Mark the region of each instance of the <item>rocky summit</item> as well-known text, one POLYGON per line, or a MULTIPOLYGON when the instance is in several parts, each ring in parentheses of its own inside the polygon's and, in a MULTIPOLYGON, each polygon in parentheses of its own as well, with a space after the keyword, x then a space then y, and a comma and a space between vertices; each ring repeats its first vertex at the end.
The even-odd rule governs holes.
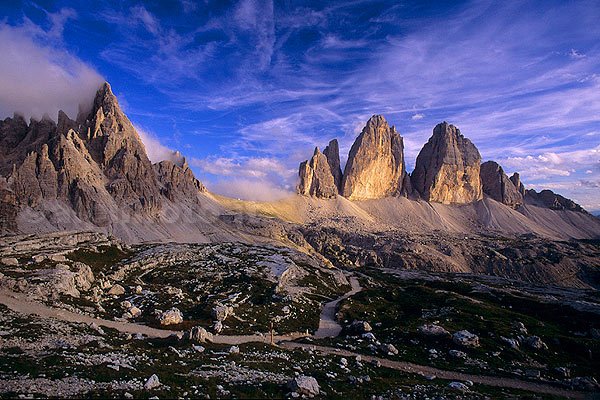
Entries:
POLYGON ((337 139, 332 139, 329 143, 324 150, 323 153, 326 157, 333 177, 336 188, 338 188, 338 193, 341 189, 342 181, 342 172, 340 164, 339 146, 337 139))
POLYGON ((521 195, 525 195, 525 188, 522 182, 521 181, 519 172, 515 172, 510 178, 511 181, 517 190, 521 195))
POLYGON ((482 199, 483 193, 480 175, 480 168, 481 156, 473 143, 462 135, 459 129, 453 125, 444 122, 437 125, 433 130, 433 134, 417 156, 415 168, 411 176, 413 186, 419 193, 423 200, 448 204, 461 204, 470 203, 482 199))
POLYGON ((394 127, 390 127, 384 117, 380 115, 373 115, 355 141, 350 150, 344 171, 342 183, 342 195, 352 200, 376 199, 400 194, 405 189, 405 180, 406 176, 403 151, 404 147, 403 140, 394 127))
POLYGON ((300 164, 299 172, 300 180, 298 191, 301 194, 325 198, 336 198, 338 191, 327 157, 316 147, 313 156, 309 161, 305 161, 300 164))
POLYGON ((29 213, 27 219, 21 219, 23 230, 41 229, 50 231, 58 226, 75 226, 88 223, 100 227, 110 227, 123 222, 123 216, 140 217, 143 225, 144 219, 160 217, 166 203, 182 198, 187 204, 199 203, 198 194, 204 192, 204 186, 196 179, 184 160, 177 164, 167 160, 153 166, 148 158, 144 145, 134 127, 122 110, 108 83, 105 83, 96 93, 91 109, 86 111, 81 110, 75 121, 62 112, 58 113, 57 124, 47 116, 39 121, 33 119, 27 124, 19 114, 0 122, 0 172, 2 176, 2 206, 5 210, 0 228, 4 230, 18 228, 18 214, 29 213), (45 222, 27 228, 28 222, 36 212, 45 222))
POLYGON ((487 161, 481 165, 481 170, 480 172, 483 190, 485 194, 486 194, 495 200, 511 207, 515 208, 523 203, 523 197, 511 179, 509 179, 500 165, 493 161, 487 161))

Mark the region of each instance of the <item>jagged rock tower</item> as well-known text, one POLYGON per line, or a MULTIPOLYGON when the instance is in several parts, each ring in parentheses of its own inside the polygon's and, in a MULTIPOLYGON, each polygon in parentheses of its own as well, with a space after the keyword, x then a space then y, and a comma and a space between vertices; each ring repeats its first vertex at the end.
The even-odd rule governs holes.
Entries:
POLYGON ((482 199, 483 193, 480 175, 480 167, 481 157, 479 152, 472 142, 461 134, 459 129, 443 121, 434 128, 432 136, 422 149, 417 157, 415 169, 411 176, 413 186, 420 194, 423 200, 448 204, 461 204, 470 203, 482 199))
MULTIPOLYGON (((59 111, 57 124, 46 116, 40 122, 32 119, 28 125, 22 117, 17 115, 0 122, 0 174, 2 201, 2 208, 11 208, 14 215, 27 206, 45 212, 48 218, 60 223, 60 216, 54 214, 65 211, 64 204, 81 220, 100 226, 106 226, 119 221, 124 214, 152 217, 158 216, 165 201, 175 199, 179 194, 189 197, 189 201, 198 201, 196 195, 205 188, 195 179, 186 164, 176 165, 170 162, 162 162, 154 166, 147 157, 144 145, 132 124, 121 110, 109 84, 105 82, 96 94, 90 112, 80 112, 76 120, 72 120, 63 112, 59 111)), ((2 221, 3 227, 15 226, 15 221, 2 221)))
POLYGON ((335 198, 338 193, 338 189, 335 183, 334 177, 326 156, 316 147, 313 156, 310 160, 305 161, 300 164, 299 171, 300 182, 298 188, 298 193, 309 196, 313 196, 323 198, 335 198))
POLYGON ((355 141, 351 148, 345 168, 341 188, 341 194, 351 200, 358 200, 375 199, 400 194, 407 191, 406 185, 407 183, 403 151, 403 140, 394 127, 390 127, 384 117, 380 115, 373 115, 355 141))
POLYGON ((513 182, 508 177, 500 165, 492 160, 481 164, 480 174, 484 193, 486 194, 495 200, 511 207, 515 208, 522 204, 523 204, 523 197, 513 182))

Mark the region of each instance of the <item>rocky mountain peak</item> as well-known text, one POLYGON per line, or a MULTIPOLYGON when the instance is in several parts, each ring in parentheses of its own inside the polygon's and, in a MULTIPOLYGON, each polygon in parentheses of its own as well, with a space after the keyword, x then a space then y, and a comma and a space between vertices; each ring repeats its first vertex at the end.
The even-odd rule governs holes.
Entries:
POLYGON ((333 176, 335 185, 339 192, 341 188, 342 178, 342 172, 340 164, 339 147, 337 139, 334 139, 329 142, 328 146, 324 149, 323 153, 326 157, 332 174, 333 176))
POLYGON ((155 168, 148 158, 143 144, 133 125, 122 111, 109 85, 105 83, 96 93, 92 107, 85 116, 81 112, 77 121, 72 120, 62 110, 58 114, 57 124, 47 117, 39 121, 32 119, 28 126, 20 115, 0 122, 0 175, 6 177, 7 187, 14 195, 13 207, 17 209, 24 207, 43 209, 48 202, 61 202, 67 204, 81 220, 102 226, 116 222, 112 219, 120 212, 149 216, 158 216, 166 200, 185 200, 186 204, 200 201, 197 194, 205 190, 203 185, 194 177, 183 156, 177 155, 175 163, 165 162, 155 168))
POLYGON ((323 198, 334 198, 338 195, 338 190, 336 185, 326 156, 316 146, 312 158, 301 163, 299 169, 299 175, 300 181, 297 190, 299 194, 323 198))
POLYGON ((517 188, 504 172, 501 166, 497 163, 493 161, 487 161, 481 165, 480 174, 484 193, 486 194, 495 200, 511 207, 515 208, 522 204, 523 204, 523 197, 517 188))
POLYGON ((405 168, 403 150, 403 140, 394 127, 390 128, 383 115, 373 115, 368 121, 360 134, 355 141, 351 148, 343 175, 341 190, 342 195, 350 199, 357 200, 373 199, 396 195, 402 193, 405 174, 405 168))
POLYGON ((520 174, 516 172, 509 178, 514 185, 520 194, 524 196, 525 194, 525 188, 523 184, 520 179, 520 174))
POLYGON ((478 150, 471 141, 463 136, 458 128, 444 121, 435 127, 432 135, 420 152, 417 158, 414 172, 411 177, 413 186, 420 194, 424 200, 449 204, 461 204, 473 202, 482 199, 483 192, 480 177, 480 167, 481 157, 478 150))

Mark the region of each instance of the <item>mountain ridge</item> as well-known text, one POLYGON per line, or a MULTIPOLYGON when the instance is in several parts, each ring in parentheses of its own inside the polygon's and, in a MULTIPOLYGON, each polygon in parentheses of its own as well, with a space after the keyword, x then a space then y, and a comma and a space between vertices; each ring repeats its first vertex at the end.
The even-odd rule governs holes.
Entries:
MULTIPOLYGON (((257 240, 253 230, 263 231, 265 225, 251 218, 277 217, 282 223, 327 224, 326 220, 353 221, 359 224, 369 221, 375 224, 365 229, 378 230, 403 227, 419 230, 483 231, 487 229, 518 233, 530 232, 553 238, 584 238, 600 236, 600 227, 589 221, 590 229, 574 228, 581 218, 571 216, 571 212, 586 213, 578 204, 552 192, 525 190, 516 174, 509 179, 496 171, 481 184, 478 180, 480 156, 475 146, 453 126, 446 123, 437 125, 431 140, 442 140, 439 147, 445 149, 443 155, 429 154, 421 159, 437 159, 441 162, 421 163, 424 170, 451 171, 442 178, 427 178, 436 185, 446 185, 445 194, 437 199, 444 203, 454 180, 445 178, 473 171, 472 193, 466 195, 468 201, 446 201, 455 205, 440 206, 426 200, 424 184, 405 171, 402 136, 382 116, 374 115, 367 123, 351 152, 352 156, 343 173, 339 164, 339 146, 334 138, 322 152, 316 147, 312 159, 303 163, 299 171, 301 196, 270 203, 239 202, 211 194, 194 175, 183 157, 180 162, 164 161, 152 164, 138 133, 122 110, 109 84, 105 83, 97 92, 90 111, 80 111, 75 121, 60 111, 56 123, 48 117, 28 122, 19 114, 0 122, 0 229, 5 233, 31 233, 80 228, 101 230, 131 242, 151 240, 198 241, 233 240, 257 240), (510 184, 523 197, 523 204, 507 204, 502 197, 510 184), (243 219, 250 227, 232 224, 228 216, 236 213, 247 214, 243 219), (489 188, 495 176, 501 180, 500 194, 489 188), (489 202, 490 197, 503 203, 501 207, 489 202), (453 215, 470 223, 455 223, 453 215), (511 227, 506 218, 514 220, 518 228, 511 227), (335 200, 346 194, 352 201, 335 200), (522 221, 533 216, 541 222, 522 221), (517 209, 504 212, 504 205, 517 209), (421 228, 415 225, 414 219, 420 219, 421 228), (318 198, 327 198, 330 204, 324 203, 318 198), (395 198, 405 198, 405 201, 391 201, 395 198), (391 214, 400 221, 390 221, 391 214), (460 210, 461 203, 469 208, 460 210), (316 215, 308 215, 311 208, 316 215), (553 229, 553 224, 564 228, 553 229)), ((271 240, 287 240, 282 232, 273 236, 269 227, 264 235, 271 240)), ((350 221, 345 227, 353 230, 350 221)))

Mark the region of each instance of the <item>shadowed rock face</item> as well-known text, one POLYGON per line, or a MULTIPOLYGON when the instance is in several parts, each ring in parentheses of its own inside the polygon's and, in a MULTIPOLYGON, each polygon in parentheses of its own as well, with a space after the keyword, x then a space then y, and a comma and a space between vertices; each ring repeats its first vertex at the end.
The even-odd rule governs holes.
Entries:
POLYGON ((486 194, 495 200, 511 207, 515 208, 523 203, 523 196, 519 192, 513 183, 504 172, 500 165, 493 161, 488 161, 480 165, 481 167, 480 174, 484 193, 486 194))
POLYGON ((558 194, 557 194, 550 190, 543 190, 538 193, 535 190, 531 189, 526 191, 524 199, 525 198, 526 203, 548 208, 555 210, 566 210, 586 213, 588 212, 575 202, 558 194))
POLYGON ((329 142, 328 146, 324 149, 323 153, 326 157, 333 177, 335 185, 339 192, 341 187, 342 181, 342 171, 340 165, 339 147, 337 139, 334 139, 329 142))
POLYGON ((469 139, 465 138, 455 126, 444 122, 435 126, 432 136, 420 152, 417 158, 415 169, 411 176, 413 186, 420 194, 423 200, 448 204, 464 204, 474 202, 482 199, 483 194, 480 176, 480 167, 481 157, 478 150, 469 139))
POLYGON ((79 113, 76 121, 70 119, 62 110, 58 115, 58 124, 46 117, 40 121, 32 120, 29 125, 18 115, 0 122, 0 173, 7 177, 5 189, 12 192, 12 196, 5 194, 3 198, 11 200, 17 208, 28 207, 36 208, 45 202, 58 200, 69 205, 79 218, 99 226, 106 226, 115 218, 119 211, 144 215, 157 215, 162 208, 163 201, 174 197, 174 186, 179 193, 190 196, 204 188, 195 178, 187 166, 165 165, 154 167, 146 155, 145 149, 134 127, 122 111, 109 85, 105 83, 97 92, 90 113, 79 113))
POLYGON ((313 156, 309 161, 305 161, 300 164, 299 172, 300 182, 298 186, 298 193, 309 196, 313 196, 323 198, 335 198, 338 192, 330 166, 325 155, 319 151, 318 147, 316 147, 313 156))
POLYGON ((519 173, 515 172, 510 178, 511 181, 519 193, 523 196, 525 195, 525 188, 522 182, 521 182, 519 173))
POLYGON ((351 148, 343 176, 341 188, 341 194, 351 200, 361 200, 382 198, 394 195, 399 195, 405 192, 403 185, 405 176, 405 168, 403 152, 403 140, 394 127, 390 127, 382 115, 374 115, 369 120, 351 148))
POLYGON ((202 183, 196 179, 185 160, 182 165, 177 165, 171 161, 166 160, 153 164, 160 183, 162 184, 161 193, 171 201, 175 201, 179 198, 186 199, 191 199, 195 197, 198 192, 205 192, 206 189, 202 183))

